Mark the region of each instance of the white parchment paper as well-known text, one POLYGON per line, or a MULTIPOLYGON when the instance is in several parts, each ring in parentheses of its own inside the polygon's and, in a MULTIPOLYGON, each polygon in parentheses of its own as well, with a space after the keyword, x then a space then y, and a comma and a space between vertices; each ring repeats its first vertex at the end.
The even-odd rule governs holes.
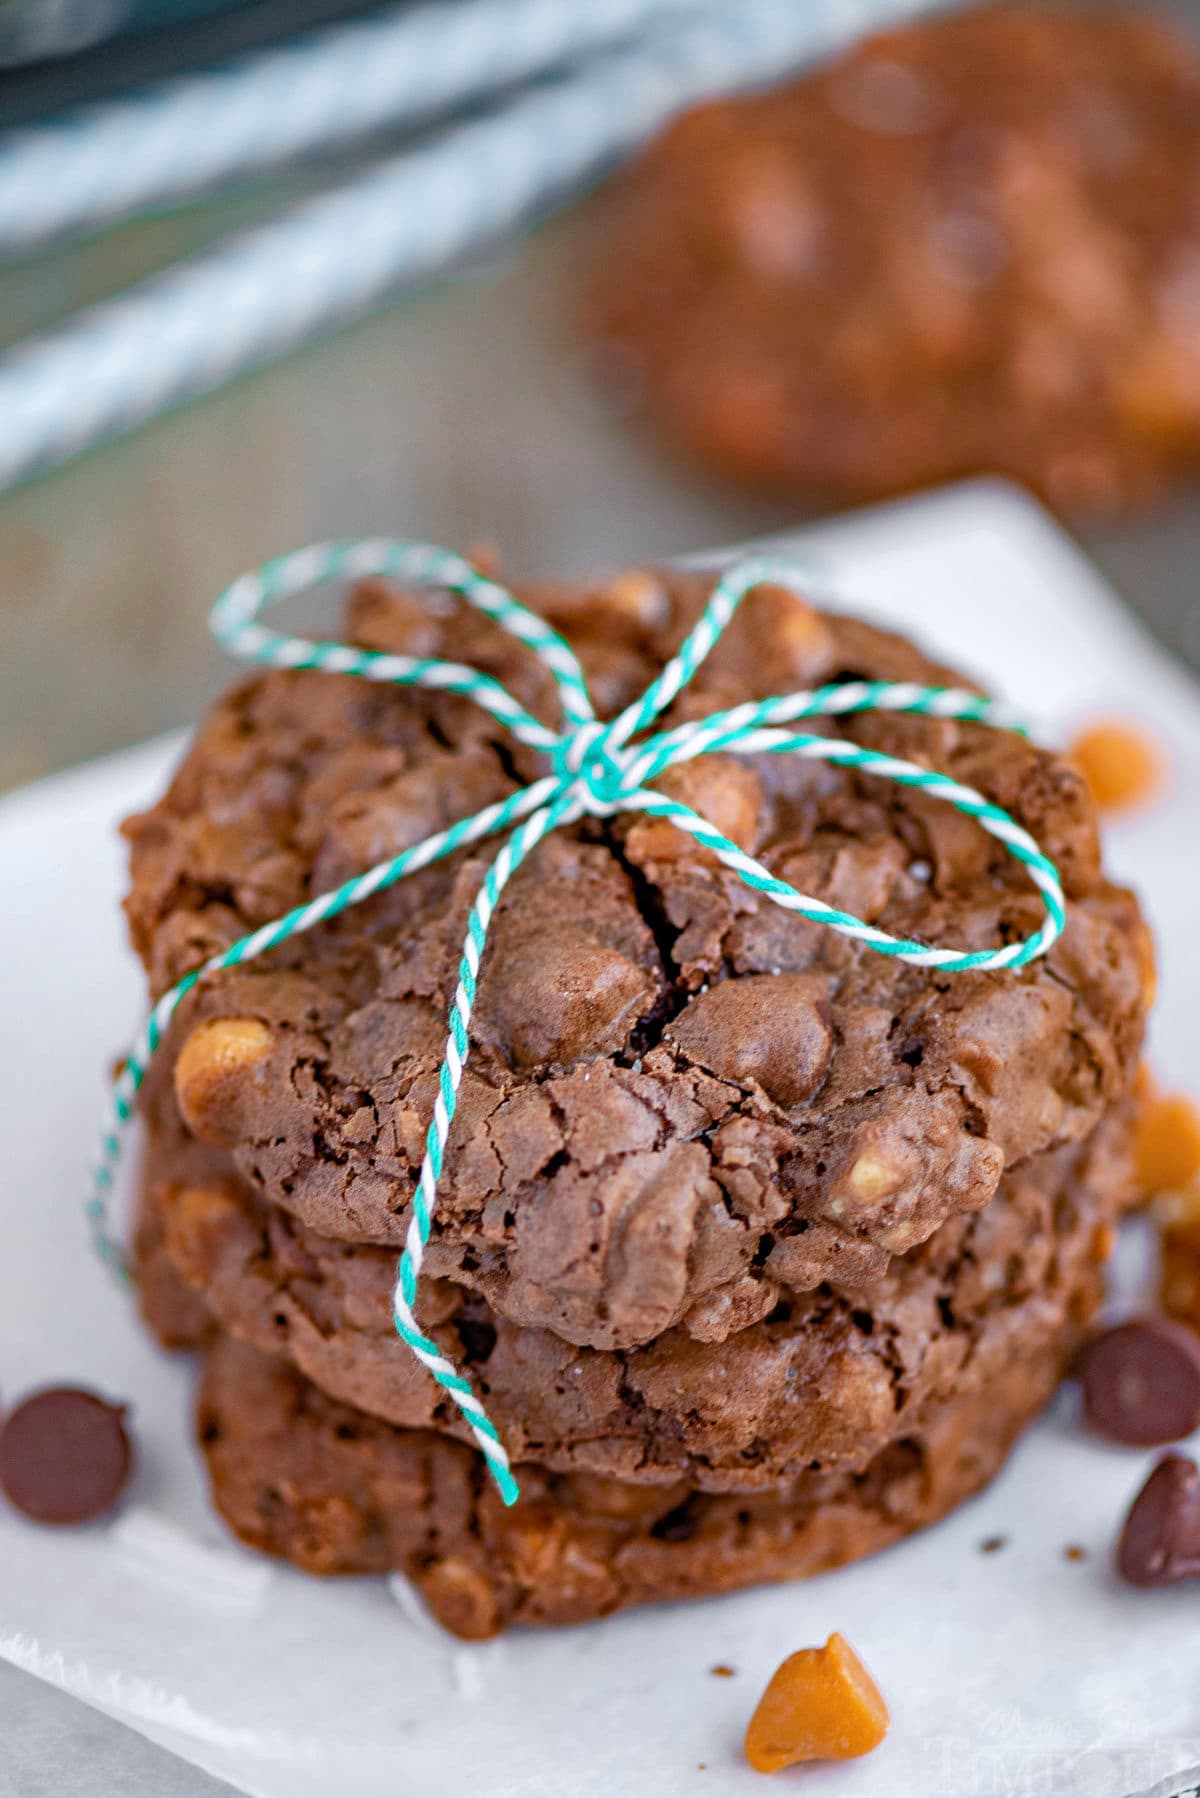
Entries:
MULTIPOLYGON (((102 1071, 140 1017, 141 983, 120 931, 118 817, 154 795, 178 746, 154 744, 65 775, 0 802, 3 1027, 0 1031, 0 1398, 55 1379, 86 1381, 132 1402, 142 1457, 130 1503, 119 1522, 61 1534, 40 1530, 0 1509, 0 1655, 73 1692, 259 1798, 459 1798, 647 1798, 763 1792, 740 1758, 740 1736, 762 1685, 784 1653, 841 1629, 871 1665, 894 1710, 890 1739, 866 1762, 780 1774, 776 1787, 839 1798, 1122 1798, 1200 1762, 1200 1586, 1144 1595, 1119 1586, 1108 1567, 1114 1532, 1152 1457, 1085 1440, 1064 1397, 987 1493, 937 1528, 873 1561, 806 1584, 645 1611, 568 1632, 518 1632, 484 1649, 456 1646, 398 1603, 385 1582, 318 1583, 243 1556, 211 1518, 187 1427, 189 1369, 149 1346, 125 1296, 90 1258, 79 1213, 102 1095, 102 1071), (718 1661, 738 1670, 731 1680, 710 1676, 718 1661)), ((1200 1091, 1200 893, 1200 705, 1190 679, 1155 647, 1069 543, 1029 502, 998 486, 976 485, 804 533, 794 544, 875 615, 900 623, 1016 700, 1054 734, 1097 712, 1119 711, 1150 723, 1172 758, 1170 791, 1162 803, 1111 835, 1113 860, 1142 887, 1158 926, 1163 965, 1153 1058, 1170 1081, 1200 1091)))

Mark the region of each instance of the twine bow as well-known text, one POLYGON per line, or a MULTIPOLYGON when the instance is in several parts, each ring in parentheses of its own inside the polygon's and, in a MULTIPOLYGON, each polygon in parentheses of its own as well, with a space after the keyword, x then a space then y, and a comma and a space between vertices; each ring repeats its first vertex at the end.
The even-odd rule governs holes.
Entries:
POLYGON ((419 1276, 437 1202, 437 1189, 462 1077, 480 963, 495 906, 512 875, 543 837, 582 818, 635 810, 666 819, 691 836, 750 887, 784 908, 910 964, 949 971, 1019 969, 1046 952, 1064 926, 1064 899, 1058 872, 1027 832, 1005 811, 946 775, 845 741, 786 728, 799 720, 884 709, 1016 729, 1012 716, 976 693, 904 683, 853 681, 746 703, 647 737, 641 736, 693 678, 749 590, 766 582, 799 591, 798 570, 776 559, 743 559, 718 579, 697 624, 645 693, 610 722, 597 720, 579 660, 563 637, 495 582, 446 549, 400 540, 320 544, 276 559, 233 583, 216 602, 209 622, 215 638, 235 657, 277 668, 331 671, 389 684, 448 691, 472 699, 522 742, 549 757, 549 774, 251 933, 192 971, 158 1001, 114 1084, 87 1213, 98 1249, 123 1268, 123 1249, 108 1227, 108 1210, 123 1134, 152 1057, 182 1000, 202 979, 255 958, 468 844, 516 825, 489 869, 469 915, 436 1099, 393 1297, 395 1329, 458 1406, 507 1504, 520 1494, 499 1435, 469 1382, 420 1329, 414 1316, 419 1276), (993 950, 964 952, 899 938, 791 887, 684 804, 648 785, 668 768, 714 752, 742 755, 789 754, 844 766, 930 793, 974 819, 1024 866, 1044 901, 1046 920, 1028 939, 993 950), (534 716, 493 677, 460 664, 278 634, 257 621, 265 609, 328 579, 355 579, 370 575, 393 577, 415 590, 452 591, 527 647, 553 679, 564 719, 558 730, 534 716))

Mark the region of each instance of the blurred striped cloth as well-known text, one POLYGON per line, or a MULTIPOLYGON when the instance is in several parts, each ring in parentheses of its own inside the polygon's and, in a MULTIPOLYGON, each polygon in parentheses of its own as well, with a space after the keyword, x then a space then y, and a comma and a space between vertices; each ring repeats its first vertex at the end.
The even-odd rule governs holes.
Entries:
POLYGON ((439 0, 368 16, 205 76, 192 77, 42 129, 0 136, 0 256, 287 161, 324 152, 364 133, 405 132, 440 119, 440 128, 256 230, 231 238, 0 357, 0 488, 8 487, 344 324, 558 205, 630 153, 688 103, 776 79, 874 27, 930 9, 930 0, 439 0))

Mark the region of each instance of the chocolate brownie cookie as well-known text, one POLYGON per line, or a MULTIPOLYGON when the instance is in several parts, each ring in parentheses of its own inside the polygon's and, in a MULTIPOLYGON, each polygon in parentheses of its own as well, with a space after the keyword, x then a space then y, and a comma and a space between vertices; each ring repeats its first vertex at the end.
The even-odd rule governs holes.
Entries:
MULTIPOLYGON (((965 723, 878 714, 853 721, 859 741, 948 771, 1012 811, 1060 867, 1069 901, 1066 931, 1050 955, 1017 974, 936 975, 879 956, 772 906, 661 820, 592 820, 546 839, 506 889, 486 952, 469 1058, 426 1269, 479 1291, 498 1314, 595 1348, 629 1348, 680 1324, 695 1339, 718 1341, 770 1314, 785 1293, 876 1278, 948 1217, 986 1204, 1008 1163, 1082 1138, 1125 1093, 1140 1043, 1150 954, 1135 900, 1103 878, 1092 806, 1076 772, 1017 736, 965 723)), ((465 850, 263 959, 204 983, 184 1004, 145 1093, 150 1125, 229 1152, 253 1190, 330 1239, 399 1244, 424 1144, 467 911, 486 867, 482 851, 465 850)), ((156 994, 235 937, 545 771, 483 714, 453 696, 400 691, 300 670, 246 681, 217 706, 161 803, 132 823, 131 929, 156 994)), ((661 780, 791 882, 905 936, 979 949, 1036 929, 1042 908, 1022 872, 978 826, 927 797, 854 772, 783 757, 699 760, 661 780)), ((752 595, 674 716, 834 679, 952 680, 901 639, 767 588, 752 595)), ((644 688, 699 612, 709 577, 634 571, 608 581, 530 596, 575 642, 606 714, 644 688)), ((547 703, 540 671, 486 622, 369 583, 352 598, 348 634, 366 646, 454 656, 498 674, 534 709, 547 703)))
MULTIPOLYGON (((574 1348, 547 1331, 517 1326, 491 1312, 479 1295, 442 1281, 422 1295, 421 1320, 453 1362, 468 1370, 512 1456, 558 1472, 592 1472, 638 1483, 687 1483, 702 1491, 730 1492, 772 1488, 817 1460, 824 1469, 858 1469, 934 1408, 985 1386, 1021 1343, 1065 1327, 1108 1241, 1109 1225, 1132 1196, 1128 1120, 1104 1121, 1083 1144, 1030 1159, 1006 1176, 987 1210, 951 1220, 870 1287, 830 1285, 782 1299, 770 1316, 722 1343, 696 1342, 678 1327, 644 1347, 614 1353, 574 1348)), ((285 1358, 328 1395, 400 1426, 465 1435, 460 1414, 397 1340, 390 1313, 396 1256, 389 1250, 331 1242, 260 1200, 208 1150, 163 1155, 155 1143, 148 1157, 136 1260, 151 1324, 172 1344, 196 1340, 194 1305, 200 1295, 224 1331, 285 1358), (184 1282, 176 1303, 166 1303, 171 1273, 184 1282)))
POLYGON ((570 1623, 605 1615, 634 1603, 707 1594, 815 1574, 864 1556, 937 1519, 992 1478, 1018 1433, 1048 1401, 1078 1332, 1059 1330, 1016 1343, 985 1388, 943 1402, 856 1473, 812 1468, 776 1490, 741 1496, 700 1494, 682 1481, 671 1486, 630 1485, 603 1476, 551 1474, 521 1466, 522 1500, 506 1510, 468 1447, 432 1433, 400 1430, 330 1400, 287 1365, 228 1338, 219 1339, 206 1360, 196 1417, 217 1507, 242 1540, 319 1574, 402 1571, 417 1585, 441 1623, 462 1637, 485 1638, 510 1623, 570 1623))
POLYGON ((772 92, 701 106, 674 124, 616 189, 587 304, 587 330, 618 355, 654 419, 678 446, 723 473, 778 490, 850 503, 980 471, 1008 473, 1063 509, 1117 510, 1143 502, 1200 459, 1200 64, 1193 45, 1139 9, 1038 3, 971 6, 877 37, 815 74, 772 92))

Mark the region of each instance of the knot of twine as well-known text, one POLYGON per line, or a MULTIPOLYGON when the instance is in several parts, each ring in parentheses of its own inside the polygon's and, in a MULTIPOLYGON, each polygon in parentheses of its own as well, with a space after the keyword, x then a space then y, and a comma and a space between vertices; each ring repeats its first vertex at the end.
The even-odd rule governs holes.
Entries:
POLYGON ((601 817, 609 816, 620 810, 638 785, 636 758, 616 733, 616 723, 606 724, 594 720, 574 726, 563 733, 551 753, 552 766, 564 794, 572 796, 582 812, 601 817))
POLYGON ((122 1138, 152 1057, 180 1003, 201 980, 254 959, 470 843, 516 825, 488 870, 470 911, 434 1108, 393 1297, 396 1331, 459 1408, 507 1504, 520 1495, 504 1447, 473 1387, 415 1322, 418 1283, 468 1047, 468 1031, 489 924, 507 882, 540 840, 583 817, 633 811, 664 818, 691 836, 751 888, 788 910, 907 963, 947 971, 1019 969, 1046 952, 1064 925, 1064 898, 1058 871, 1027 832, 1004 810, 944 774, 849 742, 790 729, 796 720, 882 710, 1018 728, 1011 714, 972 692, 902 683, 851 681, 741 704, 648 737, 639 737, 690 682, 751 588, 767 583, 801 592, 798 569, 771 558, 744 559, 720 576, 694 629, 644 693, 609 723, 597 720, 580 663, 565 639, 504 588, 446 549, 414 542, 377 540, 316 545, 273 560, 235 581, 216 601, 209 623, 216 640, 236 658, 277 668, 338 672, 382 683, 447 691, 474 700, 520 741, 549 757, 548 775, 255 930, 192 971, 159 1000, 115 1081, 87 1212, 97 1249, 120 1268, 125 1256, 107 1218, 122 1138), (686 805, 648 785, 668 768, 716 752, 739 755, 786 754, 837 764, 932 794, 975 820, 1023 865, 1044 901, 1046 919, 1031 937, 993 950, 965 952, 899 938, 791 887, 686 805), (327 580, 390 576, 416 591, 451 591, 525 646, 553 679, 564 721, 557 731, 533 715, 492 676, 460 664, 278 634, 258 622, 265 609, 327 580))

